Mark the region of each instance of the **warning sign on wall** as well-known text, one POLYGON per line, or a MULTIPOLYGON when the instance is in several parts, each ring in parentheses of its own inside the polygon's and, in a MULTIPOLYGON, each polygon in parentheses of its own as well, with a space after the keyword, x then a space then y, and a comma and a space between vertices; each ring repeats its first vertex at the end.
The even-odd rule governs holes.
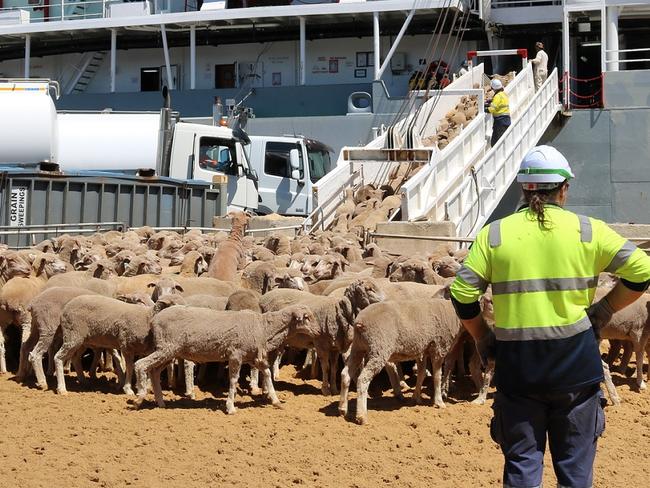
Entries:
POLYGON ((10 227, 21 227, 27 225, 26 218, 27 220, 28 191, 28 187, 14 187, 11 191, 9 223, 10 227))

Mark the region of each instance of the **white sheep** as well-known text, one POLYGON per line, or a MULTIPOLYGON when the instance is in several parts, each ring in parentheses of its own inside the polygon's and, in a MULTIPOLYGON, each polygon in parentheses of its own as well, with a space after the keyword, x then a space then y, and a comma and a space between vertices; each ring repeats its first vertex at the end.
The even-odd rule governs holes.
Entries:
POLYGON ((198 362, 228 362, 230 387, 226 408, 228 415, 237 412, 234 404, 236 388, 242 363, 247 363, 262 371, 268 397, 274 406, 279 406, 280 402, 273 387, 268 361, 268 353, 281 347, 290 335, 299 333, 315 319, 307 307, 301 306, 291 307, 275 313, 261 314, 249 311, 229 312, 222 312, 201 308, 182 306, 174 306, 158 314, 152 321, 155 351, 135 364, 138 389, 138 399, 135 406, 141 405, 146 392, 145 385, 146 374, 151 374, 157 404, 163 408, 164 404, 159 379, 161 369, 175 358, 198 362))
POLYGON ((126 394, 132 394, 131 381, 135 355, 147 355, 152 349, 150 322, 153 316, 164 307, 174 303, 174 295, 166 295, 172 299, 165 301, 159 299, 154 307, 126 303, 117 299, 101 296, 80 296, 69 301, 63 309, 61 316, 61 325, 63 344, 54 357, 57 380, 57 393, 67 394, 63 366, 65 361, 72 360, 80 382, 84 384, 85 378, 79 357, 76 353, 83 347, 89 347, 101 349, 116 349, 121 351, 125 360, 125 374, 123 390, 126 394))
MULTIPOLYGON (((421 389, 426 373, 425 360, 428 356, 431 360, 434 384, 434 404, 439 407, 444 407, 442 396, 442 367, 446 357, 460 338, 463 330, 450 301, 441 299, 431 299, 396 302, 382 302, 371 305, 359 313, 354 323, 354 336, 349 356, 341 376, 341 394, 339 404, 339 412, 343 415, 347 415, 348 405, 348 393, 351 380, 356 378, 358 395, 356 420, 362 424, 367 423, 367 407, 368 387, 373 377, 383 368, 393 363, 410 360, 415 360, 417 364, 417 379, 414 397, 417 403, 421 402, 421 389)), ((401 399, 401 391, 394 369, 390 376, 395 395, 401 399)), ((444 374, 450 373, 448 366, 444 374)))

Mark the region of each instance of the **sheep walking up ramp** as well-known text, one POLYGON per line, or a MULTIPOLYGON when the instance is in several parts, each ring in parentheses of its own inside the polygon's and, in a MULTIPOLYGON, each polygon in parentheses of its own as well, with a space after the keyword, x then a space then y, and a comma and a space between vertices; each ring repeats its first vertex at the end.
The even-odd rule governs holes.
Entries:
MULTIPOLYGON (((432 220, 450 220, 456 227, 457 235, 473 237, 478 233, 497 206, 514 180, 524 157, 538 142, 561 108, 558 95, 558 72, 554 69, 538 92, 530 91, 530 96, 523 98, 528 102, 521 105, 514 114, 512 124, 494 147, 490 148, 476 164, 464 167, 464 171, 452 185, 453 191, 448 194, 441 194, 435 203, 436 214, 428 214, 432 220)), ((532 84, 532 71, 530 65, 523 73, 532 84)))
MULTIPOLYGON (((333 222, 336 208, 344 201, 346 188, 356 188, 371 183, 377 186, 389 185, 398 190, 405 179, 400 176, 400 169, 410 177, 418 169, 422 170, 436 162, 448 150, 452 143, 440 150, 435 143, 437 129, 446 114, 468 95, 477 97, 479 109, 483 103, 483 90, 473 88, 483 83, 484 64, 479 64, 441 91, 422 91, 417 94, 420 98, 426 98, 419 109, 410 111, 388 131, 381 135, 364 147, 344 147, 340 153, 336 168, 323 177, 313 188, 315 209, 305 222, 306 227, 316 228, 327 227, 333 222)), ((484 125, 485 116, 480 109, 469 125, 484 125)), ((466 126, 453 141, 463 138, 467 129, 466 126)))

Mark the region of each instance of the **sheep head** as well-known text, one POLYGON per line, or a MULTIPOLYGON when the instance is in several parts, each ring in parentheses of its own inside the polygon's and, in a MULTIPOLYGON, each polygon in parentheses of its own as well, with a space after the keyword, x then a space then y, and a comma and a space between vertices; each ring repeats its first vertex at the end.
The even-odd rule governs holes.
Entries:
POLYGON ((439 275, 445 278, 454 277, 459 270, 461 266, 453 257, 447 256, 443 256, 445 257, 431 261, 433 271, 439 275))
POLYGON ((327 279, 333 279, 340 275, 350 264, 342 255, 337 253, 323 256, 313 270, 312 278, 316 281, 327 279))
POLYGON ((302 275, 299 274, 293 270, 288 270, 283 273, 275 276, 275 283, 277 288, 284 288, 295 289, 305 291, 307 287, 306 283, 302 275))
POLYGON ((0 272, 4 280, 7 281, 12 278, 17 276, 24 277, 31 276, 32 268, 28 262, 27 262, 15 252, 7 252, 0 255, 0 272))
POLYGON ((178 293, 182 293, 184 290, 181 285, 176 282, 172 279, 167 277, 164 277, 155 282, 151 282, 146 286, 149 288, 153 288, 151 298, 155 303, 161 297, 165 295, 173 294, 178 293))
POLYGON ((344 296, 349 300, 352 305, 355 314, 374 303, 380 302, 385 300, 385 295, 374 281, 369 279, 362 279, 354 282, 348 286, 344 292, 344 296))
POLYGON ((419 259, 407 259, 406 261, 396 264, 392 272, 389 277, 390 281, 397 282, 409 281, 428 284, 440 284, 442 280, 439 278, 427 262, 419 259))
POLYGON ((111 260, 106 259, 102 259, 90 265, 87 270, 90 275, 95 278, 102 279, 109 279, 117 275, 114 264, 111 260))
POLYGON ((56 274, 65 273, 67 269, 66 263, 53 254, 43 254, 34 260, 33 266, 36 276, 44 276, 48 279, 56 274))
POLYGON ((182 270, 192 270, 193 274, 199 276, 208 270, 208 264, 204 257, 197 251, 189 251, 185 256, 182 263, 182 270))

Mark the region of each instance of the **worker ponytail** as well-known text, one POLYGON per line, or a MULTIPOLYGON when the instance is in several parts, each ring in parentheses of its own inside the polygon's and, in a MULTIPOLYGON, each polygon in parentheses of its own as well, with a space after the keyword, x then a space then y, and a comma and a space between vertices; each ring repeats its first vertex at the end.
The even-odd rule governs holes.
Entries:
POLYGON ((540 228, 549 231, 550 227, 545 215, 545 205, 548 203, 556 203, 559 192, 565 186, 562 184, 553 189, 535 190, 523 190, 524 199, 528 205, 530 210, 535 216, 540 228))

